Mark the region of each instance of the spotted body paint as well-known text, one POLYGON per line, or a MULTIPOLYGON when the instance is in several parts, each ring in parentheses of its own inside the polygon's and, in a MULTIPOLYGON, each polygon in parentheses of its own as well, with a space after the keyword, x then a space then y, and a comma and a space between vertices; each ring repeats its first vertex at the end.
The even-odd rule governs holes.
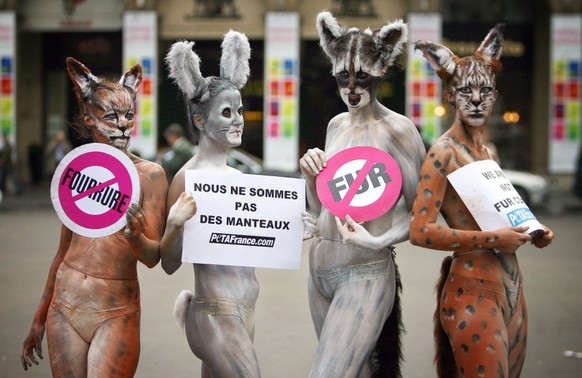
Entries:
POLYGON ((117 148, 128 155, 138 171, 141 191, 139 203, 131 205, 126 213, 127 227, 107 237, 92 238, 79 235, 63 226, 57 253, 51 265, 43 296, 35 314, 30 331, 24 343, 21 358, 25 370, 37 362, 34 352, 42 358, 42 341, 46 327, 48 348, 52 373, 56 377, 130 377, 136 373, 140 352, 140 291, 137 273, 137 263, 141 262, 152 269, 160 260, 159 242, 165 226, 166 198, 168 187, 163 169, 158 165, 137 157, 127 151, 134 125, 133 104, 141 79, 141 66, 137 65, 124 74, 118 83, 95 77, 88 68, 71 58, 67 58, 67 69, 75 88, 80 107, 79 129, 92 137, 95 142, 104 143, 117 148))
POLYGON ((444 97, 456 113, 453 124, 431 147, 421 168, 421 177, 413 210, 410 228, 410 239, 412 244, 427 248, 455 252, 444 260, 437 289, 437 308, 435 315, 436 364, 438 377, 519 377, 525 357, 527 334, 527 312, 523 290, 523 280, 515 252, 524 242, 531 241, 538 247, 546 247, 554 236, 550 230, 534 237, 527 234, 525 227, 510 227, 492 231, 482 231, 465 205, 447 180, 447 175, 472 162, 494 158, 486 146, 485 125, 491 114, 497 95, 495 80, 501 69, 500 59, 503 41, 502 25, 498 25, 489 32, 473 56, 459 58, 443 45, 427 41, 419 41, 414 43, 445 83, 444 97), (443 215, 446 225, 437 224, 439 214, 443 215))

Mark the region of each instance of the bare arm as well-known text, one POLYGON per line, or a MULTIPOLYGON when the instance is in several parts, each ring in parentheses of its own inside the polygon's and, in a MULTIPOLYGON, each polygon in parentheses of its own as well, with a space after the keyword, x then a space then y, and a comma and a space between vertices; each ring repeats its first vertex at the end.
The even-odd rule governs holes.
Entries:
POLYGON ((41 359, 43 358, 42 349, 42 341, 44 336, 46 320, 49 306, 52 299, 53 295, 57 272, 61 264, 64 259, 69 247, 73 233, 63 225, 61 231, 59 247, 51 265, 49 271, 46 284, 39 304, 35 313, 31 327, 23 345, 21 356, 21 362, 25 371, 34 364, 39 364, 34 355, 34 351, 41 359))
POLYGON ((167 274, 173 274, 181 266, 183 234, 185 222, 194 216, 197 210, 195 201, 191 194, 184 191, 184 171, 180 171, 175 177, 172 183, 168 196, 167 204, 168 212, 166 226, 160 245, 162 267, 167 274))
POLYGON ((130 246, 133 254, 136 259, 150 268, 156 266, 160 259, 160 242, 164 230, 166 217, 166 198, 168 190, 167 182, 164 171, 159 165, 155 165, 150 163, 145 173, 141 174, 142 196, 141 207, 136 204, 132 204, 129 208, 126 215, 127 220, 127 224, 124 235, 130 246))
POLYGON ((322 204, 317 195, 316 186, 316 177, 326 166, 327 162, 325 152, 318 148, 314 148, 308 150, 300 160, 300 168, 306 183, 306 194, 310 208, 318 215, 321 211, 322 204))
POLYGON ((450 144, 444 143, 437 143, 430 150, 421 169, 421 179, 418 187, 416 200, 413 209, 413 215, 410 228, 410 240, 412 244, 431 249, 461 252, 479 249, 494 249, 506 253, 514 253, 522 244, 531 239, 529 235, 523 233, 528 227, 508 227, 493 231, 481 231, 460 200, 456 195, 445 199, 445 194, 448 188, 447 174, 456 169, 457 165, 453 151, 454 147, 450 144), (451 227, 438 224, 437 218, 442 207, 447 211, 447 222, 451 227), (443 201, 447 201, 446 205, 443 201))

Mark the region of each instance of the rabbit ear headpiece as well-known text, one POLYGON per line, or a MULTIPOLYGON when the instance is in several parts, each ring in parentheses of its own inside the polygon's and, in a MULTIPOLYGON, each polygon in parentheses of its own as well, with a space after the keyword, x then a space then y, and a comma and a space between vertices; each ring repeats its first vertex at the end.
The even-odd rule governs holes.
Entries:
MULTIPOLYGON (((165 59, 170 71, 169 77, 173 80, 188 99, 195 100, 195 99, 202 100, 209 84, 209 79, 202 76, 200 69, 200 58, 192 49, 195 42, 184 41, 180 41, 173 44, 165 59)), ((243 88, 247 81, 250 74, 250 70, 248 62, 250 58, 250 46, 247 38, 244 34, 231 30, 225 35, 222 45, 222 54, 220 64, 220 77, 231 81, 239 90, 243 88)))

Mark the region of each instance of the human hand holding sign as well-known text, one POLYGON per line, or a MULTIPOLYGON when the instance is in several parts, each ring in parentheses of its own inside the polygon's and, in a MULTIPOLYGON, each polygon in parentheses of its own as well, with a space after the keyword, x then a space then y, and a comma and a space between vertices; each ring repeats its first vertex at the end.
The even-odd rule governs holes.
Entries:
POLYGON ((322 169, 326 167, 327 162, 325 152, 320 149, 316 147, 308 150, 300 160, 300 167, 301 171, 306 178, 312 178, 321 172, 322 169))
POLYGON ((182 192, 175 203, 171 207, 169 211, 168 218, 168 222, 174 224, 175 226, 182 227, 186 221, 190 219, 196 214, 197 208, 195 200, 190 192, 182 192))
POLYGON ((336 216, 335 219, 338 229, 342 236, 344 243, 346 243, 363 248, 374 251, 382 249, 382 245, 378 238, 370 234, 367 229, 348 215, 346 214, 345 223, 342 223, 340 218, 336 216))

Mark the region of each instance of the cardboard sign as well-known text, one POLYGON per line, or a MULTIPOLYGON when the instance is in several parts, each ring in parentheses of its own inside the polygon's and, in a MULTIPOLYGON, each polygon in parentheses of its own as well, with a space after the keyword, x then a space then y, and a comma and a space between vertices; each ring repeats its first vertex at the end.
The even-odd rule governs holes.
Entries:
POLYGON ((109 235, 116 232, 126 225, 125 213, 130 204, 138 201, 140 194, 139 176, 134 164, 126 154, 111 146, 100 143, 90 143, 74 149, 65 156, 56 169, 51 182, 51 199, 56 212, 62 223, 77 234, 88 237, 100 237, 109 235))
POLYGON ((512 226, 529 226, 528 233, 544 229, 510 182, 505 176, 502 170, 494 160, 484 160, 471 163, 455 171, 446 177, 457 192, 481 229, 485 231, 491 231, 512 226))
POLYGON ((185 190, 192 193, 197 205, 197 211, 194 217, 186 222, 184 230, 182 261, 192 263, 255 267, 272 268, 299 269, 303 238, 303 223, 301 215, 305 208, 305 183, 302 179, 223 172, 195 170, 187 170, 185 174, 185 190))
POLYGON ((385 151, 370 146, 358 146, 341 151, 332 156, 327 162, 326 168, 317 176, 316 183, 317 194, 324 207, 333 214, 343 219, 348 213, 357 223, 377 218, 385 213, 395 205, 400 195, 402 186, 402 176, 400 168, 394 158, 385 151))

